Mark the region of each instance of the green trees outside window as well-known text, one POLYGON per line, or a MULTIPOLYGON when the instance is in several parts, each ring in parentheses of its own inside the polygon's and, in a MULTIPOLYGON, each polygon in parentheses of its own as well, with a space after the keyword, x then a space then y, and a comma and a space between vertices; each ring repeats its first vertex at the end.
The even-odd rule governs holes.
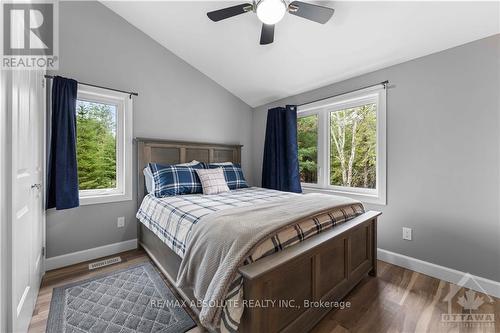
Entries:
POLYGON ((109 189, 116 188, 116 125, 117 109, 115 105, 110 105, 86 101, 78 100, 76 109, 77 123, 77 155, 79 186, 80 190, 109 189))
POLYGON ((330 185, 376 189, 376 106, 374 103, 361 106, 333 112, 330 113, 330 185))
MULTIPOLYGON (((330 150, 328 155, 330 166, 329 185, 372 189, 376 189, 376 173, 377 115, 376 104, 367 104, 351 108, 330 112, 329 134, 330 150)), ((318 114, 298 118, 298 133, 299 161, 301 181, 305 183, 318 183, 318 114)))
POLYGON ((317 166, 318 160, 318 116, 316 115, 309 116, 298 118, 297 128, 298 126, 298 149, 299 163, 301 182, 306 183, 317 183, 318 165, 317 166))

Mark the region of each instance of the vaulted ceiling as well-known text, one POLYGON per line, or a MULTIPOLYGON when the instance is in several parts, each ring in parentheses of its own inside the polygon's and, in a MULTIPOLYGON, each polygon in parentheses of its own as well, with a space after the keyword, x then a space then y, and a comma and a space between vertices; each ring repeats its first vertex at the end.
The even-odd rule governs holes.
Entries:
POLYGON ((224 1, 217 2, 195 1, 111 1, 104 4, 168 49, 205 74, 250 105, 255 107, 282 98, 459 45, 500 32, 500 2, 376 2, 319 2, 336 9, 333 17, 325 26, 296 16, 288 15, 276 25, 275 43, 263 46, 259 45, 261 23, 253 13, 248 13, 215 23, 207 19, 206 12, 241 3, 224 1))

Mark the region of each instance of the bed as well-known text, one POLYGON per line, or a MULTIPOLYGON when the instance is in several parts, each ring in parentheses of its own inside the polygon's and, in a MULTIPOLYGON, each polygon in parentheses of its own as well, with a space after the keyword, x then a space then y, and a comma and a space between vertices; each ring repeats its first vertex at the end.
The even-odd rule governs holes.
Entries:
MULTIPOLYGON (((360 205, 349 203, 334 216, 335 212, 300 219, 301 227, 281 230, 282 234, 259 245, 257 253, 245 259, 245 264, 238 267, 232 286, 241 292, 232 293, 232 297, 239 295, 248 304, 280 304, 280 306, 245 306, 239 325, 228 324, 227 313, 238 311, 237 307, 231 310, 224 307, 217 313, 224 331, 259 332, 303 332, 309 330, 331 310, 329 306, 303 307, 304 301, 339 301, 367 275, 376 276, 376 225, 379 212, 365 211, 360 205), (288 245, 276 250, 276 241, 285 237, 288 245), (301 235, 294 235, 290 230, 299 230, 301 235)), ((241 145, 231 145, 183 142, 136 138, 138 162, 138 218, 138 235, 139 243, 171 283, 176 286, 177 276, 183 273, 183 259, 186 248, 186 238, 192 225, 205 215, 232 207, 242 207, 256 205, 273 207, 275 200, 287 199, 292 210, 296 194, 256 188, 242 189, 218 196, 191 195, 166 198, 157 198, 146 194, 142 170, 149 162, 168 164, 183 163, 193 160, 204 162, 240 162, 241 145), (172 226, 167 217, 181 210, 182 221, 172 226)), ((203 317, 205 308, 198 304, 191 288, 177 287, 177 291, 188 303, 196 314, 203 317)))

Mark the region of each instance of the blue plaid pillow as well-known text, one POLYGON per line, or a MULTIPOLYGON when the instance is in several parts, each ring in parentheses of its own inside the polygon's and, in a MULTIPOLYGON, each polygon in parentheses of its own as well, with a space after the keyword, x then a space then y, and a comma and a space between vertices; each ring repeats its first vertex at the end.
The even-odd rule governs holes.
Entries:
POLYGON ((210 163, 207 167, 211 169, 216 168, 223 168, 225 177, 228 187, 232 190, 240 188, 247 188, 248 185, 244 177, 243 172, 239 163, 210 163))
POLYGON ((199 178, 195 170, 196 169, 203 169, 204 165, 200 163, 190 166, 168 165, 161 165, 154 163, 148 163, 151 170, 155 184, 153 194, 157 197, 161 197, 186 194, 202 193, 202 186, 199 178))

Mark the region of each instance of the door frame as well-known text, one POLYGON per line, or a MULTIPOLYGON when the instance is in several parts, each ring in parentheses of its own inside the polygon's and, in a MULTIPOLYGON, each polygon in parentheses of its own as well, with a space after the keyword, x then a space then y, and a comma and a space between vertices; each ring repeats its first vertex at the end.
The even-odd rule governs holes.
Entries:
POLYGON ((46 77, 44 76, 48 73, 45 71, 41 73, 41 82, 43 89, 43 122, 43 130, 41 135, 43 139, 43 159, 42 163, 43 167, 42 188, 42 201, 43 205, 42 224, 42 243, 43 251, 41 259, 41 270, 42 278, 46 271, 46 256, 47 252, 46 239, 46 218, 47 182, 47 178, 48 148, 48 140, 47 136, 48 132, 47 125, 48 127, 48 116, 52 114, 48 111, 50 110, 48 103, 52 100, 48 97, 51 90, 47 88, 48 83, 46 77))
POLYGON ((6 194, 10 191, 10 177, 6 177, 10 174, 10 168, 7 162, 9 154, 8 150, 7 139, 10 135, 10 130, 8 124, 7 112, 10 101, 10 97, 7 91, 11 77, 11 72, 3 71, 0 77, 0 108, 0 332, 7 332, 7 324, 10 312, 10 298, 8 293, 10 282, 10 261, 7 257, 10 240, 8 236, 10 233, 8 219, 10 215, 10 196, 6 194))

